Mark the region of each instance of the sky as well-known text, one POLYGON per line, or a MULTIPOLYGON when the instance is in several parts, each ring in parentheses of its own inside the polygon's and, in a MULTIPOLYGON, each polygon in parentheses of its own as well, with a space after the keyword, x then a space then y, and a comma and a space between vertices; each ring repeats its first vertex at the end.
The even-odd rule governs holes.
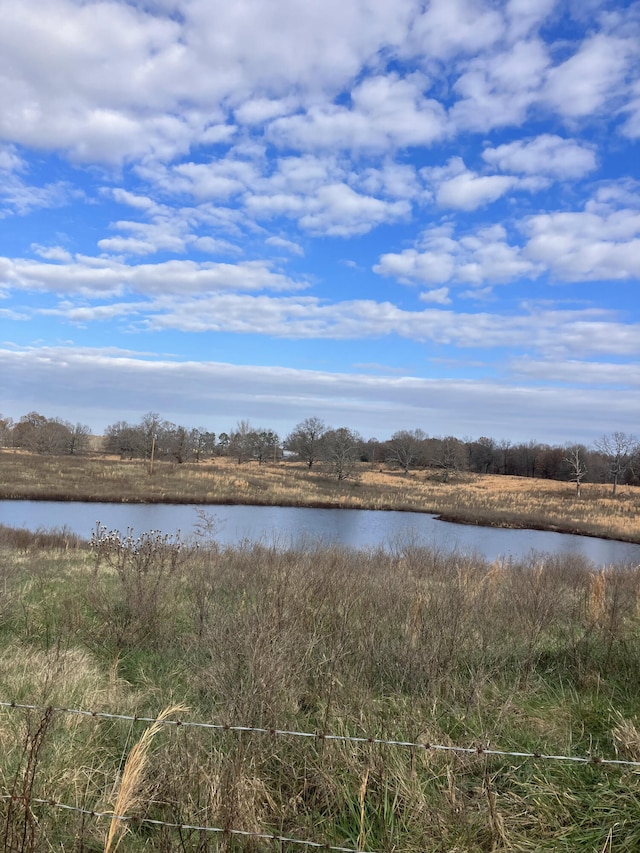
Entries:
POLYGON ((640 432, 640 3, 584 0, 337 0, 0 0, 0 414, 16 419, 31 411, 89 425, 98 434, 120 419, 136 423, 150 410, 175 423, 228 432, 241 420, 285 434, 309 416, 383 440, 399 429, 421 429, 431 436, 593 444, 604 432, 640 432))

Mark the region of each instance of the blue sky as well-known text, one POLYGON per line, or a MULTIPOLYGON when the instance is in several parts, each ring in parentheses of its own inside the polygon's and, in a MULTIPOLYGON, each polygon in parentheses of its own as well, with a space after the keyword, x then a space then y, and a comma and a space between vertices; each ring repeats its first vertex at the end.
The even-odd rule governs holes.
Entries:
POLYGON ((234 0, 155 0, 120 2, 85 0, 0 0, 0 414, 17 418, 31 410, 88 424, 98 432, 119 419, 136 421, 148 410, 185 425, 228 431, 241 419, 285 433, 312 415, 382 440, 398 429, 421 428, 430 435, 589 443, 614 429, 638 433, 640 376, 640 3, 545 0, 234 0))

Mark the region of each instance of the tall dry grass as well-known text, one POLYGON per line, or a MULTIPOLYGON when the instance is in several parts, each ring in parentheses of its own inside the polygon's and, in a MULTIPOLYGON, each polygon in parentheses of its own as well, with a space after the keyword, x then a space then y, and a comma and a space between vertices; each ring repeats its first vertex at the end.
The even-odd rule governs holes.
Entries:
MULTIPOLYGON (((153 743, 140 723, 54 714, 29 765, 24 748, 42 718, 12 709, 0 710, 0 777, 4 791, 26 790, 31 798, 53 799, 91 810, 222 829, 217 835, 128 822, 126 850, 272 850, 273 842, 230 835, 231 828, 382 851, 589 850, 636 850, 640 842, 639 778, 630 769, 519 760, 325 740, 326 733, 553 753, 631 757, 637 754, 640 653, 640 570, 632 565, 602 572, 576 558, 532 556, 527 562, 487 562, 461 554, 445 554, 405 542, 391 552, 358 552, 315 545, 299 551, 255 545, 224 549, 212 541, 188 550, 170 583, 157 585, 162 618, 111 643, 110 626, 122 604, 119 576, 110 561, 135 563, 135 543, 106 542, 97 571, 92 551, 39 548, 0 548, 2 562, 12 565, 11 598, 0 625, 0 680, 9 700, 156 717, 158 708, 185 702, 194 720, 316 732, 318 737, 305 739, 171 726, 153 743), (112 802, 116 782, 138 798, 138 806, 112 802), (104 581, 99 608, 93 592, 104 581), (145 761, 132 760, 139 743, 145 761), (113 612, 103 605, 112 589, 113 612)), ((92 818, 31 803, 29 812, 0 800, 0 822, 13 850, 103 850, 109 827, 92 818)), ((166 553, 157 542, 145 566, 149 584, 164 576, 166 553)))
POLYGON ((585 484, 578 498, 571 483, 504 476, 461 474, 445 484, 437 472, 417 471, 407 475, 362 463, 357 481, 338 482, 320 469, 311 471, 296 463, 263 464, 251 463, 241 465, 224 458, 201 464, 157 463, 151 476, 144 461, 95 458, 61 458, 3 452, 1 456, 4 484, 0 486, 0 498, 61 500, 165 502, 215 504, 251 504, 405 510, 439 514, 448 519, 466 523, 511 527, 532 527, 640 542, 640 487, 623 487, 615 497, 605 485, 585 484))

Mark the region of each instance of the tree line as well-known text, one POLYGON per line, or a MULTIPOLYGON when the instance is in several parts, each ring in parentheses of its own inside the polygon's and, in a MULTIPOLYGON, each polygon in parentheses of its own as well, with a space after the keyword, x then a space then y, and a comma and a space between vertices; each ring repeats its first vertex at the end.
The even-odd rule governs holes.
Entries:
POLYGON ((189 427, 175 424, 152 412, 145 414, 137 424, 119 421, 108 426, 103 437, 93 437, 88 426, 30 412, 15 422, 0 415, 0 448, 17 448, 40 454, 56 455, 105 454, 127 459, 167 460, 178 464, 204 461, 219 457, 233 457, 238 463, 280 461, 284 458, 296 458, 310 469, 321 467, 339 480, 356 478, 363 464, 391 466, 406 474, 415 469, 428 468, 439 472, 445 482, 458 472, 510 475, 575 482, 578 495, 583 482, 611 482, 614 494, 619 484, 640 485, 640 442, 635 436, 619 431, 604 435, 591 448, 581 444, 550 445, 533 441, 516 443, 484 437, 476 439, 460 439, 452 436, 430 437, 421 429, 396 431, 389 440, 365 439, 358 432, 347 427, 332 428, 317 416, 302 420, 284 439, 271 429, 254 426, 244 419, 228 432, 215 433, 203 427, 189 427))

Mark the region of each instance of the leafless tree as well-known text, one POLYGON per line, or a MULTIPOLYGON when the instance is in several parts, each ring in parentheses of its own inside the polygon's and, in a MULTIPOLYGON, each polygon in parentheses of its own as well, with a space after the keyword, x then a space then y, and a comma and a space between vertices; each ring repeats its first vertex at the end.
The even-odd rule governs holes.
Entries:
POLYGON ((596 443, 597 450, 607 459, 612 482, 612 493, 616 495, 618 484, 624 475, 634 455, 638 450, 638 440, 635 436, 619 431, 604 435, 596 443))
POLYGON ((452 473, 468 469, 469 461, 468 449, 464 443, 455 437, 449 436, 442 439, 435 440, 431 456, 429 462, 432 467, 439 468, 443 473, 443 482, 448 482, 452 473))
POLYGON ((253 444, 253 434, 254 432, 248 420, 242 420, 237 423, 236 429, 230 434, 229 449, 230 453, 235 456, 238 464, 242 463, 252 456, 253 444))
POLYGON ((4 417, 0 415, 0 447, 7 447, 11 442, 11 435, 13 427, 13 423, 12 419, 8 417, 4 417))
POLYGON ((321 418, 311 417, 299 423, 285 440, 285 448, 296 455, 307 464, 309 470, 321 458, 323 439, 329 428, 321 418))
POLYGON ((576 491, 577 497, 581 497, 581 485, 587 473, 587 468, 584 461, 585 449, 580 445, 574 445, 568 449, 568 454, 564 460, 570 466, 570 473, 571 481, 576 483, 576 491))
POLYGON ((361 452, 363 440, 359 433, 344 427, 338 429, 327 431, 323 437, 322 446, 322 458, 331 472, 339 480, 356 479, 358 475, 357 466, 361 452))
POLYGON ((420 428, 413 430, 402 430, 393 434, 386 447, 386 455, 387 461, 402 468, 405 474, 408 474, 409 468, 414 466, 424 456, 424 442, 427 436, 420 428))

